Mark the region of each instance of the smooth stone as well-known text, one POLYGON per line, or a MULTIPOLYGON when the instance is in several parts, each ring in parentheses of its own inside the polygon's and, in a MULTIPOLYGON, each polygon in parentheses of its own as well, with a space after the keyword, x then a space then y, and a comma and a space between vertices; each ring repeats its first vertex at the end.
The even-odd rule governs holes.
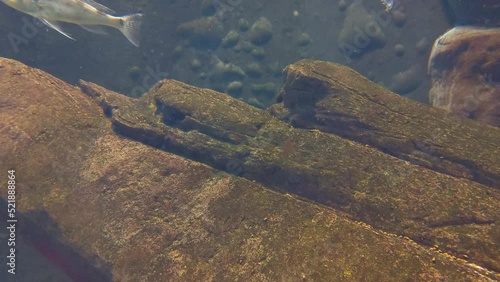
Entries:
POLYGON ((309 45, 311 41, 310 37, 308 33, 300 33, 297 38, 297 44, 300 46, 305 46, 309 45))
POLYGON ((429 40, 425 37, 423 37, 423 38, 419 40, 415 46, 418 54, 423 55, 427 53, 429 49, 429 40))
POLYGON ((396 44, 394 47, 395 54, 400 57, 404 55, 405 53, 405 49, 403 45, 401 44, 396 44))
POLYGON ((271 23, 267 18, 263 17, 261 17, 253 24, 249 31, 249 40, 254 44, 260 46, 264 45, 270 41, 273 36, 272 28, 272 24, 271 23))
POLYGON ((463 117, 467 117, 492 126, 500 127, 500 63, 499 59, 500 33, 500 28, 455 27, 437 39, 431 52, 429 60, 428 71, 431 76, 432 84, 429 94, 429 98, 432 105, 463 117))
POLYGON ((265 56, 265 50, 262 48, 253 48, 250 53, 254 58, 258 60, 262 60, 265 56))
POLYGON ((199 49, 216 49, 220 44, 223 38, 223 34, 224 30, 222 25, 219 20, 215 17, 203 17, 191 21, 180 24, 177 29, 178 34, 189 41, 190 46, 199 49))
POLYGON ((392 91, 397 93, 403 95, 407 94, 413 91, 419 87, 423 81, 425 72, 423 71, 423 67, 417 64, 412 67, 393 76, 390 87, 392 91))
POLYGON ((253 62, 255 63, 250 63, 245 69, 246 74, 251 77, 254 78, 258 78, 262 76, 264 72, 263 71, 259 64, 260 63, 253 62))
POLYGON ((240 81, 234 81, 230 83, 229 82, 227 89, 227 93, 231 94, 234 97, 241 95, 243 88, 243 83, 240 81))
POLYGON ((378 48, 383 48, 387 40, 385 33, 374 17, 365 8, 362 1, 356 1, 351 4, 347 10, 347 14, 344 20, 342 29, 339 34, 337 41, 340 50, 345 56, 350 58, 362 56, 365 53, 378 48))
POLYGON ((196 70, 198 70, 201 66, 201 62, 197 59, 193 59, 191 62, 191 69, 196 70))
POLYGON ((394 24, 398 27, 402 27, 405 25, 407 18, 406 14, 400 11, 396 10, 392 12, 392 17, 394 24))
POLYGON ((231 63, 227 63, 227 64, 219 60, 218 61, 210 74, 210 79, 213 81, 232 81, 239 80, 243 79, 246 75, 242 68, 236 65, 231 63))
POLYGON ((238 42, 239 38, 239 33, 233 30, 229 32, 224 38, 221 45, 224 47, 231 47, 235 46, 238 42))
POLYGON ((240 31, 245 32, 249 30, 250 26, 250 24, 248 20, 244 19, 240 19, 238 22, 238 24, 240 31))

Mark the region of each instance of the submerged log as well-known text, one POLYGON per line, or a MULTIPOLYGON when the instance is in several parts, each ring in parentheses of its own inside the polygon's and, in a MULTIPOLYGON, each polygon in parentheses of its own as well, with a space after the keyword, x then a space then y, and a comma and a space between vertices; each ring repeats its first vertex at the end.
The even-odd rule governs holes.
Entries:
POLYGON ((109 114, 116 132, 124 136, 169 152, 189 158, 249 179, 283 192, 296 194, 311 201, 349 213, 354 219, 365 222, 384 231, 408 237, 429 246, 436 246, 458 257, 466 256, 473 261, 491 269, 500 270, 500 240, 498 236, 500 215, 500 190, 433 171, 386 154, 377 149, 330 134, 314 130, 297 129, 265 112, 218 92, 207 89, 201 89, 172 80, 163 80, 139 100, 132 102, 129 98, 117 103, 110 100, 117 95, 93 84, 82 82, 82 89, 100 103, 104 109, 111 109, 109 114))
MULTIPOLYGON (((223 281, 227 280, 292 281, 364 281, 368 280, 395 281, 409 280, 492 281, 483 274, 495 275, 463 260, 454 258, 433 248, 422 247, 407 239, 385 233, 353 220, 341 212, 285 194, 275 192, 259 184, 215 169, 203 164, 117 136, 97 105, 77 89, 47 74, 10 60, 0 59, 0 170, 15 169, 17 177, 16 189, 18 214, 23 214, 20 222, 32 243, 45 248, 54 260, 80 260, 79 266, 90 264, 95 268, 81 275, 70 269, 62 269, 76 281, 223 281), (40 233, 46 233, 65 246, 67 251, 41 240, 40 233), (26 220, 30 221, 39 229, 34 235, 26 220)), ((261 137, 263 150, 268 147, 267 138, 249 126, 254 121, 269 117, 264 113, 248 107, 251 113, 241 115, 248 117, 255 113, 261 113, 251 120, 243 120, 245 132, 236 124, 227 121, 226 134, 211 127, 189 130, 199 125, 200 112, 181 120, 173 107, 160 109, 166 98, 134 100, 88 84, 86 90, 101 104, 117 130, 125 134, 141 123, 145 128, 134 128, 151 145, 158 141, 147 137, 159 132, 172 139, 162 141, 166 146, 188 142, 181 153, 211 148, 209 141, 229 147, 250 137, 256 146, 261 137), (174 127, 166 126, 163 122, 173 123, 174 127)), ((181 97, 208 92, 174 82, 163 83, 153 92, 161 90, 164 94, 169 89, 181 97)), ((220 94, 205 98, 204 111, 215 105, 223 105, 227 117, 233 113, 231 106, 240 107, 240 103, 220 94)), ((465 187, 459 199, 476 195, 472 186, 465 187)), ((463 209, 472 208, 481 218, 481 212, 465 202, 463 209)), ((1 201, 7 200, 6 188, 0 191, 1 201)), ((226 123, 213 115, 214 124, 226 123)), ((19 260, 29 259, 19 252, 19 260)))
POLYGON ((400 96, 370 81, 348 67, 332 63, 309 60, 302 60, 285 68, 285 82, 281 96, 283 104, 271 110, 280 118, 290 121, 295 127, 314 129, 332 133, 379 149, 394 156, 452 176, 465 178, 500 189, 500 129, 483 125, 471 120, 458 117, 441 110, 400 96))

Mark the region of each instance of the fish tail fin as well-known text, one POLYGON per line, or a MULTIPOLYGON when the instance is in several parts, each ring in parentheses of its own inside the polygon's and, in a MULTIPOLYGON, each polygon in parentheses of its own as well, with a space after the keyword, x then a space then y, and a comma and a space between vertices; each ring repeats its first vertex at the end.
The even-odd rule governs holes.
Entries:
POLYGON ((143 14, 139 13, 138 14, 134 14, 121 17, 120 18, 120 24, 119 29, 126 37, 131 43, 137 47, 139 47, 140 35, 140 31, 142 20, 143 14))

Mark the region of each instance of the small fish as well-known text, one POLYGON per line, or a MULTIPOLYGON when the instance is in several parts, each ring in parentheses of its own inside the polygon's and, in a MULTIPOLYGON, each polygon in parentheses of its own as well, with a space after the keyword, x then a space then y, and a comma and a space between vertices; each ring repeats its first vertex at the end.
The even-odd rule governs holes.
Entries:
POLYGON ((112 16, 114 11, 92 0, 0 0, 9 6, 17 10, 30 15, 69 38, 74 40, 71 36, 63 31, 58 22, 63 22, 76 24, 91 32, 101 34, 107 34, 101 27, 106 26, 120 30, 133 45, 139 46, 140 29, 142 18, 142 13, 135 14, 118 17, 112 16))

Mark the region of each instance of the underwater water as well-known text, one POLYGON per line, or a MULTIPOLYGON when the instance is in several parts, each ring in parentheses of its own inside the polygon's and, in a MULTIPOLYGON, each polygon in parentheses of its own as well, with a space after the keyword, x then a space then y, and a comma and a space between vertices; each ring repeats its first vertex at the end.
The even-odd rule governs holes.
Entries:
POLYGON ((109 0, 101 3, 124 15, 140 12, 144 13, 140 36, 140 48, 135 47, 117 30, 110 28, 105 30, 108 35, 94 34, 70 24, 62 24, 63 30, 76 40, 71 40, 43 24, 33 24, 33 18, 5 6, 0 10, 2 21, 1 56, 13 58, 44 70, 71 83, 76 83, 78 79, 88 80, 129 96, 139 96, 163 77, 173 78, 193 85, 215 89, 261 107, 266 107, 274 103, 280 89, 282 68, 302 58, 331 61, 348 65, 372 80, 402 95, 406 95, 420 101, 426 101, 429 88, 429 79, 426 74, 426 61, 434 40, 452 26, 438 0, 421 3, 413 1, 399 1, 400 5, 387 12, 382 1, 298 1, 294 2, 234 1, 226 5, 213 1, 151 1, 133 2, 109 0))
MULTIPOLYGON (((73 133, 57 140, 59 129, 50 130, 35 123, 45 106, 19 110, 18 115, 33 116, 33 124, 0 119, 0 135, 21 145, 3 145, 12 151, 1 152, 0 168, 6 171, 14 167, 22 189, 16 192, 22 203, 17 217, 25 225, 17 231, 16 274, 9 273, 10 229, 0 231, 0 281, 368 281, 411 277, 408 281, 435 281, 441 277, 466 282, 476 275, 484 281, 500 280, 499 182, 500 128, 500 4, 489 0, 475 1, 349 0, 266 1, 258 0, 152 0, 148 1, 110 0, 0 0, 0 58, 11 59, 47 73, 71 85, 82 85, 82 91, 97 102, 94 106, 104 110, 93 118, 85 103, 70 95, 57 101, 75 113, 74 126, 59 131, 86 132, 81 145, 73 133), (369 253, 396 257, 397 270, 387 270, 363 260, 369 253), (229 190, 228 186, 260 191, 250 181, 283 195, 276 201, 272 195, 229 190), (35 150, 25 156, 17 150, 46 142, 55 159, 35 150), (453 202, 464 203, 441 213, 426 213, 426 209, 453 202), (345 213, 357 223, 355 228, 332 224, 345 213), (360 269, 348 269, 327 258, 341 255, 360 269), (357 74, 337 65, 306 63, 283 69, 303 59, 335 63, 353 69, 357 74), (79 80, 90 82, 135 100, 105 94, 79 80), (16 167, 37 166, 50 158, 52 164, 30 174, 16 167), (177 156, 166 169, 161 167, 164 151, 177 156), (126 149, 135 142, 161 152, 155 157, 141 147, 126 149), (244 197, 241 201, 218 202, 220 194, 244 197), (347 93, 367 93, 362 100, 337 98, 347 93), (350 237, 373 240, 356 241, 344 249, 333 241, 350 241, 350 237), (38 182, 26 184, 28 176, 47 175, 37 190, 38 182), (123 141, 95 137, 108 129, 123 141), (420 265, 405 259, 405 253, 413 257, 430 257, 420 265), (360 236, 365 224, 382 231, 360 236), (123 212, 145 219, 141 223, 131 216, 112 222, 123 212), (450 89, 462 89, 466 96, 449 97, 450 89), (459 262, 439 261, 443 253, 458 258, 459 262), (208 183, 221 190, 195 192, 208 183), (268 125, 272 115, 288 125, 268 125), (281 236, 286 239, 267 245, 272 252, 266 253, 265 243, 281 236), (437 196, 421 186, 448 192, 437 196), (104 228, 95 217, 109 215, 104 228), (112 165, 111 160, 123 160, 133 155, 136 159, 112 165), (60 220, 68 213, 83 221, 60 220), (226 247, 245 250, 233 257, 226 247), (294 246, 298 248, 280 256, 275 253, 294 246), (203 97, 176 100, 186 93, 203 97), (477 119, 476 123, 457 121, 458 117, 477 119), (301 203, 282 203, 296 195, 301 203), (147 241, 133 236, 149 231, 147 241), (478 55, 454 60, 458 53, 478 55), (87 195, 96 192, 99 200, 87 200, 87 195), (276 216, 262 215, 259 211, 276 211, 276 216), (393 244, 379 239, 389 233, 393 244), (181 190, 183 181, 197 184, 181 190), (436 245, 444 252, 428 254, 436 245), (188 85, 169 82, 156 83, 168 78, 188 85), (398 129, 405 125, 415 125, 415 130, 398 129), (432 268, 434 276, 418 272, 432 268), (208 212, 223 223, 204 217, 208 212), (296 267, 287 277, 286 265, 296 267), (172 191, 160 181, 171 181, 172 191), (155 98, 140 98, 150 91, 155 98), (397 102, 401 95, 412 102, 397 102), (317 220, 325 226, 308 226, 317 220), (375 268, 383 274, 369 276, 375 268), (138 203, 127 201, 141 198, 148 199, 138 203), (78 171, 78 177, 67 177, 73 171, 78 171), (347 230, 332 237, 334 230, 347 230), (405 195, 405 184, 413 194, 405 195), (97 155, 97 161, 83 161, 97 155), (37 194, 32 199, 22 193, 37 194), (262 206, 253 205, 264 198, 262 206)), ((5 188, 0 199, 0 220, 9 226, 9 202, 5 188)), ((45 87, 55 95, 72 92, 70 88, 49 88, 59 84, 47 78, 45 87)), ((15 106, 0 100, 0 117, 15 106)), ((8 91, 19 91, 21 83, 13 82, 8 91)), ((59 116, 66 108, 56 108, 49 115, 59 116)))

